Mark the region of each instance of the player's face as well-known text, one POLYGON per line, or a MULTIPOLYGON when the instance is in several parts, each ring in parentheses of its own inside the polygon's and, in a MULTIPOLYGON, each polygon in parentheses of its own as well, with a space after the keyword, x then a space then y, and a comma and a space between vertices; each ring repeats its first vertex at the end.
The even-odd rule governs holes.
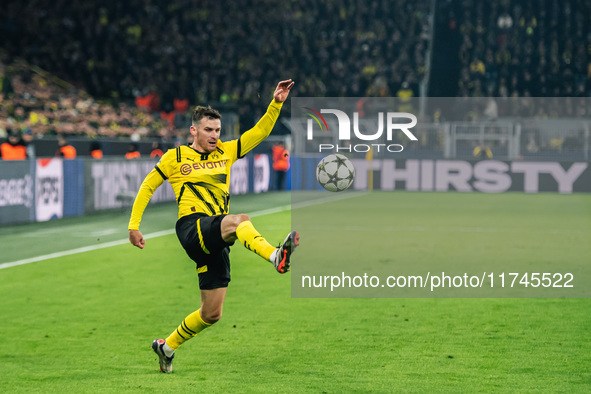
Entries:
POLYGON ((200 152, 207 153, 213 152, 216 148, 220 136, 221 128, 221 123, 220 119, 216 119, 202 118, 200 122, 197 126, 190 126, 190 132, 194 137, 194 141, 192 145, 193 148, 200 152))

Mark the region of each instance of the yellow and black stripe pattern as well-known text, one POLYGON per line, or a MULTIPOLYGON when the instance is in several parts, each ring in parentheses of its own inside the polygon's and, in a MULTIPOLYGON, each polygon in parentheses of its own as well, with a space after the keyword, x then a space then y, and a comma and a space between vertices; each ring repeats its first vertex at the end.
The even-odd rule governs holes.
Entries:
MULTIPOLYGON (((205 245, 205 244, 201 227, 201 219, 198 219, 196 223, 196 225, 198 233, 198 237, 201 249, 207 254, 211 254, 205 245)), ((207 271, 202 271, 205 272, 207 271)))
POLYGON ((212 216, 214 215, 227 214, 229 210, 229 193, 225 193, 220 189, 213 187, 209 184, 204 182, 185 182, 182 187, 177 201, 180 206, 181 200, 185 194, 186 190, 190 191, 192 197, 197 199, 192 199, 192 203, 196 208, 196 212, 202 212, 212 216))
POLYGON ((195 336, 204 329, 210 327, 212 323, 206 323, 201 317, 199 309, 186 317, 177 328, 166 338, 166 342, 169 347, 176 350, 181 344, 195 336))
POLYGON ((270 134, 281 110, 282 104, 274 101, 269 105, 266 113, 252 129, 246 131, 237 139, 223 142, 219 140, 216 150, 209 153, 200 152, 186 145, 171 149, 166 152, 152 171, 144 179, 134 203, 128 228, 132 230, 139 229, 142 215, 154 192, 166 181, 170 183, 177 199, 179 209, 178 214, 179 218, 195 213, 204 213, 208 215, 227 214, 229 210, 230 172, 232 164, 252 150, 270 134))
POLYGON ((197 334, 196 332, 188 328, 185 318, 181 323, 177 329, 177 334, 186 340, 191 338, 197 334))

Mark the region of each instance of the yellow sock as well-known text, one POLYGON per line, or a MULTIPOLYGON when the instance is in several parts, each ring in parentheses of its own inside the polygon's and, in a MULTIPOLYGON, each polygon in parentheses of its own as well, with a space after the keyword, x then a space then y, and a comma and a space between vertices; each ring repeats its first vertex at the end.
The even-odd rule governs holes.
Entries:
POLYGON ((176 330, 171 333, 166 339, 166 344, 171 348, 175 350, 182 344, 196 335, 201 331, 212 325, 205 322, 201 317, 199 309, 186 317, 176 330))
POLYGON ((254 227, 250 221, 244 221, 237 226, 236 234, 241 243, 248 249, 252 251, 267 260, 270 261, 271 254, 277 249, 270 244, 269 244, 254 227))

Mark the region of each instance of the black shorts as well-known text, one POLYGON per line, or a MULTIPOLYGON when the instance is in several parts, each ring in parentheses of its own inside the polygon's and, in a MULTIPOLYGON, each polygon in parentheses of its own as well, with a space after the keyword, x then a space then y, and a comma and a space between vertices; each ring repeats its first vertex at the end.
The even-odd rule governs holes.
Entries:
POLYGON ((197 265, 197 269, 200 289, 207 290, 227 287, 231 279, 230 271, 229 248, 232 244, 227 243, 222 239, 221 230, 221 224, 222 220, 226 215, 209 216, 201 213, 197 213, 181 217, 176 224, 176 231, 178 239, 188 255, 197 265))

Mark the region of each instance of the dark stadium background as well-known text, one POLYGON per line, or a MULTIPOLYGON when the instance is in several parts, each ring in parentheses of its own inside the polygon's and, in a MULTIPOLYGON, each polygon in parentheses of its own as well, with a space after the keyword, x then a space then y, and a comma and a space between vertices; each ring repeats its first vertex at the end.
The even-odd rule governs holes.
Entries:
MULTIPOLYGON (((308 1, 287 2, 238 0, 228 6, 216 1, 19 1, 7 0, 0 5, 0 75, 3 98, 0 108, 0 129, 31 129, 39 156, 52 156, 57 148, 53 135, 69 135, 82 156, 88 154, 87 137, 105 142, 105 154, 122 155, 128 147, 124 140, 133 135, 144 155, 150 152, 152 139, 162 141, 166 147, 184 141, 190 106, 208 103, 224 111, 228 136, 248 127, 263 113, 275 82, 288 76, 298 82, 292 96, 405 97, 589 97, 591 90, 591 26, 590 1, 510 0, 488 2, 440 0, 308 1), (31 113, 48 119, 28 121, 31 113)), ((289 129, 279 122, 273 135, 287 134, 289 129)), ((552 108, 542 108, 537 117, 553 117, 552 108)), ((426 120, 438 116, 427 110, 426 120)), ((588 116, 588 107, 578 116, 588 116)))

